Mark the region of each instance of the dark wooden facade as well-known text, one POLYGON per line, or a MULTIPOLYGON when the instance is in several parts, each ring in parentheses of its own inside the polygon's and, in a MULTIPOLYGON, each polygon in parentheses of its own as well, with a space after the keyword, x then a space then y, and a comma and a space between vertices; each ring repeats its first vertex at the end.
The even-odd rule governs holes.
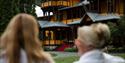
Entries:
MULTIPOLYGON (((90 3, 86 5, 78 5, 78 4, 83 2, 85 0, 42 0, 41 5, 40 4, 42 11, 43 9, 44 14, 45 15, 41 17, 38 19, 45 20, 52 22, 57 22, 57 21, 61 22, 65 24, 69 24, 69 23, 82 20, 80 23, 81 24, 71 26, 70 28, 57 28, 52 29, 50 28, 47 30, 45 30, 43 35, 46 36, 48 36, 47 34, 51 33, 50 34, 49 38, 50 37, 52 39, 45 39, 43 40, 45 45, 59 45, 63 44, 64 41, 68 42, 72 42, 76 37, 77 27, 81 26, 79 25, 85 25, 82 23, 84 22, 84 23, 89 23, 89 21, 87 22, 85 22, 83 21, 91 20, 85 16, 87 13, 87 12, 98 13, 99 15, 106 16, 109 14, 114 14, 114 15, 116 14, 120 16, 123 16, 125 13, 125 0, 88 0, 90 3), (50 11, 51 12, 54 14, 50 16, 50 11), (48 12, 49 13, 46 17, 46 12, 48 12), (59 39, 56 39, 60 37, 63 37, 59 39), (58 30, 60 29, 60 31, 58 30), (70 30, 72 31, 69 31, 70 30)), ((90 24, 91 23, 93 22, 90 22, 90 24)))

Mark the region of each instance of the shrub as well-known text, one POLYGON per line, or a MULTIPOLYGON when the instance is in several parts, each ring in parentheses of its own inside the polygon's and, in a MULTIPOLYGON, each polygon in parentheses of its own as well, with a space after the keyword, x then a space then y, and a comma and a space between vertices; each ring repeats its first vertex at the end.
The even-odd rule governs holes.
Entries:
POLYGON ((70 48, 65 48, 64 51, 67 52, 77 52, 77 48, 72 48, 74 47, 70 48))
POLYGON ((112 48, 107 50, 109 51, 107 52, 116 53, 121 53, 125 52, 124 50, 125 50, 124 48, 112 48))
POLYGON ((52 51, 52 49, 48 48, 44 48, 44 51, 52 51))

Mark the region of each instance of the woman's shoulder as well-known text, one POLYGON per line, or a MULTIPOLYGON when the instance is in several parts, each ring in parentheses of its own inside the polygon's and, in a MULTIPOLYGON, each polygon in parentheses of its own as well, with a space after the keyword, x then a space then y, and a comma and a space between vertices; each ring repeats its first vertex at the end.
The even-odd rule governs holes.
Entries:
POLYGON ((125 59, 121 58, 123 57, 115 56, 105 53, 103 53, 106 60, 112 61, 115 62, 124 62, 125 63, 125 59))

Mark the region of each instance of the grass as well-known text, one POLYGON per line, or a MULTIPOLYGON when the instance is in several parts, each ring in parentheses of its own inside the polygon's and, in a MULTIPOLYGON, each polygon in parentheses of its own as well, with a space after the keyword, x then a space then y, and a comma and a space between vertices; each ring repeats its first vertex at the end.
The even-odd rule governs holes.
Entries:
POLYGON ((74 56, 69 56, 71 57, 65 57, 57 58, 55 59, 56 63, 72 63, 77 60, 78 60, 78 57, 74 56))
MULTIPOLYGON (((78 60, 80 58, 76 56, 71 56, 69 57, 64 57, 53 59, 57 62, 55 63, 73 63, 73 62, 78 60)), ((125 54, 119 54, 117 55, 115 56, 119 56, 125 59, 125 54)))
POLYGON ((125 53, 123 54, 119 54, 116 56, 119 56, 125 59, 125 53))

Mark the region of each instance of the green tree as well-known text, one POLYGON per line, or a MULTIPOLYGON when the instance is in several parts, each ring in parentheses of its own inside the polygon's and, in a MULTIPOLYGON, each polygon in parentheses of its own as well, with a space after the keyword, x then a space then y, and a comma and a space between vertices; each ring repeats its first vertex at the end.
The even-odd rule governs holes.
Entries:
POLYGON ((11 1, 10 0, 6 0, 6 3, 5 0, 0 0, 0 32, 2 32, 6 26, 8 22, 12 15, 11 16, 11 11, 10 10, 12 9, 10 5, 11 5, 11 1))
POLYGON ((120 20, 118 21, 118 25, 115 25, 110 23, 111 33, 111 40, 110 45, 113 45, 115 47, 124 47, 125 49, 125 16, 122 16, 120 20))
POLYGON ((3 31, 6 27, 11 18, 18 13, 26 13, 34 15, 34 9, 35 5, 34 7, 35 0, 0 0, 0 33, 3 32, 3 31))

